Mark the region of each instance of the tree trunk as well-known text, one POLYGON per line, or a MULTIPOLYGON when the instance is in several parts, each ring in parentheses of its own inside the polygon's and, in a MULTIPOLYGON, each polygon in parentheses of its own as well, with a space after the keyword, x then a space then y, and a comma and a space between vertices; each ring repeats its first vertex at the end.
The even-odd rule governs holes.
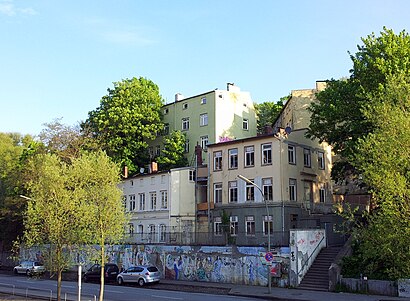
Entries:
POLYGON ((62 272, 60 268, 58 268, 57 277, 57 301, 61 301, 61 293, 62 277, 62 272))
POLYGON ((105 266, 105 252, 104 243, 102 243, 101 246, 101 267, 100 284, 99 301, 103 301, 104 289, 104 284, 105 266))

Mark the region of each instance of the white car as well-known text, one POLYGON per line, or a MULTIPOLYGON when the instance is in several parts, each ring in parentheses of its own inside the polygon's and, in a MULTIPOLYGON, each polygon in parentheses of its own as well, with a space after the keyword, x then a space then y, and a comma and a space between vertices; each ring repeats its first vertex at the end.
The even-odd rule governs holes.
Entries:
POLYGON ((44 273, 46 271, 44 265, 39 262, 35 261, 22 261, 19 265, 15 266, 13 270, 15 274, 25 274, 28 276, 36 275, 40 275, 44 273))
POLYGON ((152 283, 159 283, 161 275, 157 267, 153 266, 133 266, 120 273, 117 277, 117 284, 121 285, 126 282, 136 283, 140 286, 144 286, 145 284, 152 283))

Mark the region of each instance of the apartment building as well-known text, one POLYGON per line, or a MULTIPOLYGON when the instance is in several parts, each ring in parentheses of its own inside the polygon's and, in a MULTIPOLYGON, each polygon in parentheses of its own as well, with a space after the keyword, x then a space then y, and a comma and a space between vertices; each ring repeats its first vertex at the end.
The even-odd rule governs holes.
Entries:
POLYGON ((126 236, 127 242, 134 243, 190 243, 193 238, 195 231, 195 169, 186 167, 188 168, 183 168, 171 169, 170 171, 137 175, 124 179, 121 185, 127 213, 129 214, 129 221, 126 236), (187 234, 182 237, 181 233, 187 234))
MULTIPOLYGON (((195 165, 195 146, 200 145, 203 151, 202 156, 204 164, 207 160, 206 151, 207 145, 226 141, 255 136, 257 126, 256 115, 250 93, 241 91, 239 87, 228 82, 226 91, 217 89, 187 98, 179 93, 175 95, 175 102, 167 104, 162 107, 165 125, 164 136, 173 130, 179 130, 186 134, 187 140, 185 148, 186 156, 191 166, 195 165)), ((162 137, 156 137, 158 138, 150 143, 150 153, 152 159, 158 156, 163 148, 162 137)))

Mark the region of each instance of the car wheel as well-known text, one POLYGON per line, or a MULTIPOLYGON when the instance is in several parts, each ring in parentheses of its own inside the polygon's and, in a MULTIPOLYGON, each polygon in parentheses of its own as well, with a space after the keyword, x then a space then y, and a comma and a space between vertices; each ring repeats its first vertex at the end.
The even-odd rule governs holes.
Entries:
POLYGON ((123 285, 124 282, 122 277, 120 277, 117 279, 117 283, 120 285, 123 285))
POLYGON ((143 280, 142 278, 138 280, 138 284, 140 287, 144 286, 145 283, 144 278, 143 280))

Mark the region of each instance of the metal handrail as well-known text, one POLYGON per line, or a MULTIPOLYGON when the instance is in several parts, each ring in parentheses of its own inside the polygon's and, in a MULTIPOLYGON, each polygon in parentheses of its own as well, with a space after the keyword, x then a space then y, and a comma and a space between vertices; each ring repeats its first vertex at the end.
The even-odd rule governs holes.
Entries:
POLYGON ((305 267, 308 263, 315 252, 320 245, 323 240, 324 240, 325 236, 326 235, 324 235, 315 248, 311 254, 307 259, 300 269, 297 274, 300 276, 300 273, 305 267))

